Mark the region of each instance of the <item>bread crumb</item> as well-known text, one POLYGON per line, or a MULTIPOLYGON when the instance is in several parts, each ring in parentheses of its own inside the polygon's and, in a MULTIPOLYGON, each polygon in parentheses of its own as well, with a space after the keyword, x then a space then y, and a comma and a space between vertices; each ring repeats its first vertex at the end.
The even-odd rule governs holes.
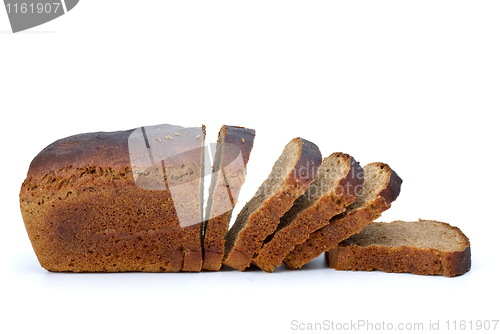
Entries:
POLYGON ((156 138, 157 141, 160 142, 161 142, 161 139, 160 138, 156 138))
POLYGON ((174 133, 174 135, 179 136, 181 135, 178 133, 174 133))
POLYGON ((241 138, 241 142, 244 143, 245 143, 245 139, 243 138, 241 138))
POLYGON ((174 140, 172 139, 174 138, 169 135, 165 136, 165 138, 169 140, 174 140))
POLYGON ((198 135, 197 134, 196 139, 200 139, 201 137, 202 136, 198 135))

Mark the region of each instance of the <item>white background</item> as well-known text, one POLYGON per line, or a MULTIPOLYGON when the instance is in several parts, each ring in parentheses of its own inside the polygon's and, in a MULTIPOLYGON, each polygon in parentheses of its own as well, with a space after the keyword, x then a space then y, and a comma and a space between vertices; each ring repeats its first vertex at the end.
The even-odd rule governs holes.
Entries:
POLYGON ((498 113, 500 109, 500 3, 496 1, 238 1, 82 1, 65 16, 22 33, 12 34, 4 7, 0 7, 0 108, 3 118, 1 135, 2 207, 0 331, 9 333, 130 332, 190 333, 203 331, 278 333, 295 332, 291 323, 369 321, 373 323, 423 323, 428 330, 430 321, 440 321, 440 330, 446 330, 446 320, 500 320, 498 277, 498 159, 498 113), (53 274, 40 267, 30 244, 20 215, 18 194, 31 160, 40 150, 58 138, 84 132, 122 130, 163 123, 185 126, 207 125, 209 141, 214 141, 221 124, 240 125, 256 129, 257 135, 240 206, 250 199, 289 140, 298 135, 316 143, 325 156, 337 151, 349 153, 363 165, 375 161, 387 162, 404 180, 401 195, 380 221, 430 219, 444 221, 459 227, 471 239, 472 271, 458 278, 431 277, 375 272, 340 272, 327 268, 322 256, 298 272, 281 267, 273 274, 252 270, 242 273, 227 268, 220 272, 161 274, 53 274))

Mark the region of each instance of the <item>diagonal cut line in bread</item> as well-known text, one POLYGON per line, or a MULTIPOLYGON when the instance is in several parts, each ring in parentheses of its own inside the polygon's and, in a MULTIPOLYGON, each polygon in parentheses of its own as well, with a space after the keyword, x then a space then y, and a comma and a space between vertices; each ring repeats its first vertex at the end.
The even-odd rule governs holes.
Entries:
POLYGON ((182 258, 181 271, 194 272, 201 271, 203 259, 202 252, 203 193, 204 185, 204 151, 206 130, 204 125, 200 128, 186 128, 164 124, 165 125, 141 127, 143 135, 152 164, 159 163, 162 170, 167 194, 172 198, 174 209, 182 231, 180 235, 182 258), (192 164, 191 169, 193 173, 191 178, 187 177, 190 172, 186 165, 192 164), (199 196, 198 201, 194 199, 193 193, 199 196), (176 140, 166 139, 175 137, 176 140))
POLYGON ((276 267, 280 265, 287 254, 297 245, 306 241, 310 234, 328 224, 332 217, 344 211, 348 205, 355 201, 357 191, 361 188, 363 181, 363 170, 353 157, 343 153, 334 153, 324 159, 318 170, 316 177, 305 193, 296 200, 291 208, 280 220, 277 230, 265 240, 264 245, 253 259, 253 263, 263 270, 270 272, 274 271, 276 267))
POLYGON ((233 210, 246 177, 246 168, 254 142, 255 130, 234 126, 223 125, 219 132, 215 156, 213 166, 205 217, 205 221, 202 228, 203 238, 203 262, 202 269, 207 270, 216 271, 220 269, 224 252, 224 236, 227 231, 233 210))
POLYGON ((415 222, 397 221, 390 223, 372 223, 368 225, 360 232, 352 236, 327 252, 326 256, 330 267, 339 270, 362 270, 366 271, 379 270, 386 272, 399 273, 407 272, 422 275, 440 275, 451 277, 462 275, 470 269, 471 261, 470 242, 460 229, 443 222, 427 220, 420 220, 415 222))
POLYGON ((386 164, 378 162, 367 164, 364 168, 364 177, 363 190, 354 203, 348 206, 345 212, 332 218, 327 225, 311 234, 308 239, 294 248, 285 258, 283 262, 291 269, 296 269, 300 268, 329 249, 335 247, 339 242, 360 231, 366 225, 379 218, 382 212, 390 208, 391 204, 399 195, 402 182, 401 178, 386 164))
POLYGON ((281 218, 292 206, 294 201, 304 193, 315 177, 322 158, 319 148, 314 144, 302 138, 295 138, 287 144, 282 153, 274 165, 268 177, 261 185, 254 196, 243 208, 237 217, 235 222, 228 232, 225 237, 225 251, 223 259, 223 263, 235 269, 242 271, 250 265, 253 257, 262 245, 266 237, 275 231, 281 218))

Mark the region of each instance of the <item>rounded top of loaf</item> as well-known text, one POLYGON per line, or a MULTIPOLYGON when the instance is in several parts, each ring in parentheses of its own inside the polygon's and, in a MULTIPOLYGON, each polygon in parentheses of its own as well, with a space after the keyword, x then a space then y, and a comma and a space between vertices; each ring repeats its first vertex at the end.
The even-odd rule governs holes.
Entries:
POLYGON ((100 132, 79 134, 57 140, 42 150, 32 161, 28 172, 28 176, 37 176, 48 172, 65 168, 84 168, 90 165, 105 166, 118 168, 130 166, 130 161, 128 147, 128 140, 129 136, 135 129, 130 130, 111 132, 100 132))
POLYGON ((87 133, 75 135, 58 140, 44 148, 32 161, 28 173, 28 177, 43 176, 49 172, 68 168, 75 169, 97 166, 117 169, 139 167, 155 163, 164 158, 169 160, 165 165, 182 163, 182 160, 193 160, 199 164, 200 148, 203 144, 205 130, 204 126, 197 128, 185 128, 178 126, 164 124, 121 131, 87 133), (147 156, 143 157, 145 151, 152 154, 153 161, 147 156), (143 147, 137 148, 137 138, 143 147), (138 166, 131 166, 131 158, 138 166), (134 144, 132 151, 130 147, 131 139, 134 144))

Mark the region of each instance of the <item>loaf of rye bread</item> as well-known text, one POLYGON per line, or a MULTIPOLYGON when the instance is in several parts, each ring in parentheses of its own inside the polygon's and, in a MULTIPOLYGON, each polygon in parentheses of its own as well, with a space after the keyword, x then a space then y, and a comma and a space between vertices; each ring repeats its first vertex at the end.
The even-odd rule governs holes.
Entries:
POLYGON ((426 220, 421 220, 414 222, 397 221, 390 223, 372 223, 368 225, 360 232, 343 241, 337 246, 327 252, 327 259, 330 267, 339 270, 362 270, 366 271, 379 270, 386 272, 401 273, 405 272, 423 275, 443 275, 449 277, 461 275, 469 271, 471 264, 470 242, 460 229, 441 222, 426 220))
POLYGON ((235 222, 226 235, 225 240, 225 251, 223 259, 223 263, 235 269, 242 271, 250 265, 253 257, 261 247, 266 237, 273 233, 276 229, 282 216, 291 208, 295 200, 304 193, 315 177, 322 158, 320 151, 316 145, 301 138, 295 138, 287 144, 268 177, 259 188, 254 196, 244 207, 237 217, 235 222))
POLYGON ((271 272, 280 265, 285 257, 295 246, 304 242, 310 234, 328 224, 332 217, 344 211, 346 207, 356 200, 356 192, 360 189, 363 182, 363 170, 353 157, 343 153, 334 153, 325 158, 318 169, 316 177, 305 193, 296 200, 290 210, 283 215, 276 231, 266 239, 263 246, 251 262, 263 270, 271 272))
POLYGON ((41 265, 49 271, 98 272, 145 271, 155 272, 200 271, 202 264, 201 236, 203 181, 203 154, 205 127, 185 128, 168 125, 159 125, 126 131, 80 134, 56 141, 40 152, 33 160, 20 192, 21 211, 30 240, 41 265))
POLYGON ((284 263, 291 269, 298 269, 331 248, 335 247, 338 243, 352 235, 361 231, 363 227, 380 217, 382 212, 390 208, 391 204, 399 195, 402 182, 401 178, 386 164, 378 162, 369 164, 364 167, 364 181, 362 190, 354 203, 348 206, 345 212, 334 217, 330 221, 327 225, 311 234, 308 239, 302 243, 297 245, 284 259, 284 263))
POLYGON ((238 197, 246 176, 246 168, 254 142, 255 132, 254 130, 241 127, 223 125, 219 132, 214 160, 206 210, 203 232, 204 259, 202 269, 207 270, 216 271, 221 268, 224 251, 224 236, 228 229, 234 207, 236 205, 238 197))
MULTIPOLYGON (((124 131, 81 134, 58 140, 41 151, 32 162, 20 193, 20 207, 27 232, 40 264, 49 271, 98 272, 146 271, 165 272, 219 270, 222 262, 241 271, 252 262, 267 271, 273 271, 286 251, 291 249, 283 261, 290 268, 298 268, 327 249, 327 258, 331 267, 340 270, 381 270, 389 272, 409 272, 424 275, 458 276, 470 270, 470 242, 458 228, 435 221, 372 223, 398 196, 402 180, 386 164, 374 163, 364 167, 363 193, 344 211, 327 221, 333 207, 345 207, 353 198, 342 196, 333 201, 321 191, 305 197, 304 192, 317 188, 313 181, 321 178, 317 175, 322 156, 316 145, 297 137, 287 145, 268 178, 238 216, 233 228, 226 230, 246 174, 246 167, 253 144, 255 131, 238 127, 224 126, 220 130, 205 217, 203 213, 204 145, 206 128, 184 128, 165 124, 124 131), (290 246, 307 236, 305 242, 290 246)), ((361 177, 350 179, 346 176, 339 182, 354 190, 361 177)), ((354 160, 350 158, 350 171, 360 170, 354 160)), ((337 187, 323 180, 332 195, 337 187)))

